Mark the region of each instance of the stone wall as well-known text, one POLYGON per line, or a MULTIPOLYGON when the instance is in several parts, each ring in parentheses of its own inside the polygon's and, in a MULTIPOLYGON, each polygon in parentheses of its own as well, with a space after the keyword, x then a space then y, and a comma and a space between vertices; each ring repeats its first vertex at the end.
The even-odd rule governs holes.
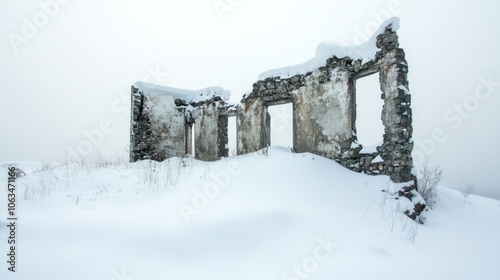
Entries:
POLYGON ((274 77, 256 82, 251 93, 242 99, 243 108, 238 115, 238 139, 242 139, 238 143, 238 153, 246 153, 256 151, 270 144, 270 117, 267 113, 267 108, 276 104, 293 103, 294 151, 299 152, 310 152, 330 158, 337 158, 343 149, 351 147, 352 137, 351 100, 353 87, 347 71, 339 68, 333 69, 324 67, 303 75, 297 75, 290 78, 283 79, 279 77, 274 77), (260 137, 257 141, 256 137, 260 137))
POLYGON ((195 115, 196 115, 194 123, 195 129, 195 158, 206 161, 214 161, 220 159, 222 155, 227 155, 227 150, 226 145, 221 145, 227 143, 227 124, 223 124, 220 116, 220 111, 223 111, 226 107, 226 103, 220 99, 216 98, 200 104, 195 104, 195 115))
POLYGON ((239 155, 257 151, 269 145, 270 143, 269 138, 269 126, 267 123, 268 116, 267 109, 264 105, 263 100, 257 99, 248 99, 242 101, 242 106, 237 112, 237 152, 239 155))
MULTIPOLYGON (((380 87, 384 103, 381 116, 384 127, 383 144, 377 148, 377 152, 367 153, 362 153, 362 147, 354 136, 353 139, 352 148, 344 151, 341 157, 336 160, 345 166, 353 170, 373 175, 383 174, 391 177, 392 181, 398 183, 410 181, 414 179, 412 172, 413 161, 411 154, 413 147, 412 135, 413 131, 412 125, 411 96, 409 90, 407 75, 408 71, 408 65, 405 59, 404 50, 399 47, 397 34, 388 30, 377 37, 377 46, 382 49, 377 53, 377 58, 363 65, 356 61, 350 62, 353 80, 378 72, 380 79, 380 87), (382 160, 373 161, 377 157, 382 160)), ((353 128, 355 135, 355 122, 353 128)))
MULTIPOLYGON (((196 102, 186 100, 193 98, 188 95, 184 95, 176 90, 169 91, 168 88, 160 92, 152 85, 140 84, 144 86, 132 86, 132 98, 130 156, 132 162, 145 159, 160 161, 173 157, 179 157, 193 153, 196 159, 208 161, 214 161, 227 154, 227 123, 226 128, 225 139, 219 139, 225 135, 220 133, 220 116, 234 114, 234 107, 225 102, 218 93, 212 93, 213 97, 196 102), (192 151, 192 141, 194 141, 195 151, 192 151)), ((194 92, 185 91, 189 94, 194 92)))
POLYGON ((185 155, 185 133, 186 129, 184 112, 177 109, 173 97, 167 94, 150 94, 139 91, 138 88, 132 87, 131 135, 130 144, 130 159, 132 162, 145 159, 150 159, 160 161, 172 157, 185 155))

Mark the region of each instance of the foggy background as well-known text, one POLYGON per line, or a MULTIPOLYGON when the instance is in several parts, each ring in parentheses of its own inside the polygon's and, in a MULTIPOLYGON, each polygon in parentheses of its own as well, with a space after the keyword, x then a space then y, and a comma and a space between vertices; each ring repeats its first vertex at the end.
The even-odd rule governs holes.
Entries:
MULTIPOLYGON (((400 44, 406 51, 412 100, 415 149, 414 154, 416 169, 421 166, 424 156, 444 170, 443 185, 460 190, 468 183, 475 185, 474 193, 500 199, 500 189, 496 163, 500 155, 498 146, 499 134, 500 77, 499 4, 493 1, 438 1, 419 0, 340 1, 312 0, 307 1, 279 0, 169 0, 117 1, 40 0, 4 1, 0 2, 0 80, 1 84, 0 137, 0 161, 39 161, 48 162, 72 160, 79 155, 89 159, 99 156, 128 158, 130 103, 130 86, 138 80, 192 90, 219 85, 232 92, 231 101, 238 102, 244 93, 250 91, 259 74, 269 69, 301 63, 313 57, 317 45, 323 41, 336 41, 351 44, 363 43, 388 16, 401 17, 400 44)), ((381 100, 376 76, 370 76, 358 86, 358 115, 358 131, 363 143, 381 140, 381 100)), ((287 146, 290 141, 291 111, 285 108, 270 108, 274 118, 272 144, 287 146)))

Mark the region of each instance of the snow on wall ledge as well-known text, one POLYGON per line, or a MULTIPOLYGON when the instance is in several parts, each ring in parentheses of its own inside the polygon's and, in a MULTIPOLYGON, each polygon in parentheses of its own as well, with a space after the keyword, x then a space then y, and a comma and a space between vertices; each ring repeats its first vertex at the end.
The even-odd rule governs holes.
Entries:
POLYGON ((259 75, 259 79, 265 79, 271 77, 289 78, 295 75, 305 74, 325 65, 327 59, 334 57, 341 58, 350 58, 354 60, 360 60, 364 63, 375 59, 376 54, 380 49, 376 46, 377 36, 384 33, 388 27, 391 32, 397 32, 399 29, 399 18, 394 17, 383 22, 376 32, 371 37, 368 41, 360 45, 354 46, 350 46, 329 42, 323 42, 318 45, 316 49, 316 53, 315 57, 301 64, 275 69, 269 70, 259 75))
POLYGON ((205 101, 211 99, 216 96, 220 96, 223 100, 228 101, 230 98, 231 92, 220 87, 209 87, 199 90, 191 90, 181 89, 159 85, 138 81, 132 86, 142 92, 146 92, 151 95, 169 95, 174 98, 183 100, 189 103, 194 102, 198 102, 205 101))
POLYGON ((227 144, 227 120, 229 116, 237 116, 237 153, 242 154, 254 152, 270 145, 271 123, 268 107, 279 104, 293 103, 293 147, 296 152, 309 152, 332 159, 349 169, 371 175, 388 175, 394 183, 406 183, 397 194, 414 202, 414 209, 406 214, 415 220, 425 207, 415 190, 417 181, 412 173, 413 160, 411 154, 413 148, 411 98, 407 77, 408 67, 404 51, 400 48, 397 33, 400 19, 392 18, 383 23, 377 32, 366 43, 352 48, 324 43, 318 46, 316 57, 303 64, 269 71, 261 75, 262 79, 254 83, 252 91, 244 96, 240 104, 235 106, 227 103, 228 93, 221 88, 210 88, 200 91, 187 91, 137 82, 132 88, 133 112, 131 139, 131 161, 149 158, 159 160, 178 155, 178 153, 194 154, 198 160, 215 160, 228 155, 227 144), (382 143, 374 149, 366 151, 356 137, 356 80, 375 73, 379 73, 383 104, 381 118, 385 127, 382 143), (195 142, 195 151, 191 151, 193 137, 195 142), (194 125, 196 133, 194 138, 192 129, 194 125), (162 101, 157 96, 164 96, 162 101), (160 106, 165 101, 168 105, 160 106))

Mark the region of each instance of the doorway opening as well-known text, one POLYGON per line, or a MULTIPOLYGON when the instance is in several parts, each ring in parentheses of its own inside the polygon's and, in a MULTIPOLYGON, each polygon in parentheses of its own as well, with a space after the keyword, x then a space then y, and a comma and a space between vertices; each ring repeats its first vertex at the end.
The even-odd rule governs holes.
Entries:
POLYGON ((237 133, 236 122, 237 124, 236 116, 229 116, 228 119, 228 157, 233 157, 237 155, 237 133))
POLYGON ((194 123, 186 123, 185 126, 185 155, 190 155, 194 157, 195 155, 195 127, 194 123))
POLYGON ((196 154, 196 152, 195 154, 196 148, 196 143, 195 139, 196 134, 195 125, 193 125, 195 124, 191 125, 191 153, 190 153, 194 158, 196 154))
POLYGON ((293 107, 292 103, 285 103, 287 104, 273 105, 268 107, 268 113, 270 116, 270 146, 281 146, 293 149, 293 107))
POLYGON ((356 118, 355 122, 357 134, 358 142, 366 147, 378 145, 383 142, 384 128, 384 124, 383 126, 381 115, 384 102, 381 97, 382 93, 379 81, 379 74, 377 73, 369 76, 358 79, 357 78, 355 87, 356 91, 356 118))

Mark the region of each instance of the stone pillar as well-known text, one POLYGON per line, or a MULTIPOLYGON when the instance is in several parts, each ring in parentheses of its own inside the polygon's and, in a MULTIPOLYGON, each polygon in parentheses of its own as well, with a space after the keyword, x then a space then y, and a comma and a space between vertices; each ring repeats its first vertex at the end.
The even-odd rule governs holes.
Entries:
POLYGON ((243 100, 242 108, 239 109, 237 113, 237 150, 239 155, 257 151, 263 148, 267 145, 267 141, 265 138, 266 117, 267 111, 262 100, 258 99, 243 100))
POLYGON ((207 103, 198 107, 196 115, 198 116, 195 121, 195 158, 204 161, 214 161, 219 159, 218 132, 219 117, 217 103, 207 103))
POLYGON ((384 173, 390 176, 393 182, 399 183, 413 180, 412 170, 413 160, 411 154, 413 147, 412 134, 413 130, 412 125, 411 97, 407 78, 408 68, 403 49, 396 48, 390 51, 389 56, 393 58, 393 63, 388 65, 384 65, 380 72, 380 83, 383 94, 384 104, 382 114, 382 120, 385 127, 384 142, 381 151, 381 157, 383 158, 385 165, 384 173))
POLYGON ((141 159, 140 148, 140 144, 142 137, 145 133, 143 132, 144 128, 140 119, 142 111, 143 96, 137 88, 131 87, 131 112, 130 135, 130 145, 129 150, 130 162, 134 162, 141 159))
POLYGON ((229 121, 228 119, 228 115, 220 115, 218 119, 218 141, 217 139, 218 150, 219 154, 218 155, 219 158, 224 157, 229 157, 229 150, 228 143, 229 139, 228 132, 228 125, 229 121))
POLYGON ((261 130, 261 146, 263 147, 267 147, 271 145, 271 117, 269 113, 269 106, 264 106, 264 110, 263 114, 265 119, 264 124, 261 130))

